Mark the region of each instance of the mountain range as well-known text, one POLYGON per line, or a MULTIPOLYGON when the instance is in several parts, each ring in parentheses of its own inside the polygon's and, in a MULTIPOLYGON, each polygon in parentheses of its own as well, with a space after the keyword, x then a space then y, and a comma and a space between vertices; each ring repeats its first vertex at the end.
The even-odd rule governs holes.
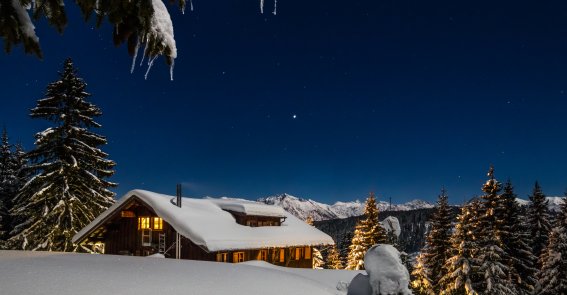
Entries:
MULTIPOLYGON (((347 202, 337 202, 331 205, 319 202, 309 199, 300 198, 286 193, 278 195, 265 197, 257 199, 257 201, 266 204, 279 206, 302 220, 306 220, 308 216, 312 217, 314 221, 328 220, 333 219, 341 219, 363 215, 365 203, 358 200, 347 202)), ((408 211, 412 210, 433 208, 434 204, 422 200, 417 199, 401 204, 393 204, 383 201, 378 201, 377 206, 380 211, 408 211)), ((551 196, 546 198, 549 200, 549 209, 556 212, 560 210, 560 205, 563 198, 551 196)), ((527 205, 530 201, 517 198, 518 203, 522 205, 527 205)))
MULTIPOLYGON (((260 198, 256 201, 267 204, 279 206, 299 218, 305 220, 310 216, 316 221, 334 219, 340 219, 363 215, 365 203, 357 200, 349 202, 337 202, 331 205, 322 203, 309 199, 300 198, 287 194, 278 195, 260 198)), ((425 201, 416 199, 403 204, 393 204, 383 201, 378 201, 377 206, 380 211, 405 211, 418 209, 431 208, 435 205, 425 201)))

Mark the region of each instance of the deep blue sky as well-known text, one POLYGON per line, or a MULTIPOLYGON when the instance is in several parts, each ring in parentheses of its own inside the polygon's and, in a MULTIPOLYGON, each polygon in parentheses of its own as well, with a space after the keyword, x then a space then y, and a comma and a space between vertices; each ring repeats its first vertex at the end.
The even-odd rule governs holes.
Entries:
MULTIPOLYGON (((104 150, 118 163, 114 180, 119 183, 118 196, 135 187, 174 194, 176 182, 184 182, 184 195, 236 196, 250 198, 285 192, 326 202, 363 199, 370 190, 397 203, 419 198, 433 201, 444 184, 454 204, 479 193, 490 163, 495 165, 497 179, 512 178, 519 195, 525 198, 537 179, 549 195, 562 195, 567 186, 567 1, 444 1, 396 0, 330 1, 279 0, 277 16, 258 13, 258 0, 194 0, 196 10, 182 15, 171 5, 179 56, 172 81, 162 58, 156 62, 147 81, 143 79, 145 67, 129 73, 131 61, 124 47, 114 48, 109 25, 97 30, 82 21, 75 4, 68 2, 69 26, 61 37, 42 20, 37 27, 45 60, 25 55, 19 46, 10 54, 0 54, 0 124, 5 125, 14 141, 20 141, 29 149, 33 147, 33 134, 46 128, 48 123, 28 118, 28 113, 68 56, 72 57, 93 96, 92 101, 103 109, 101 133, 110 139, 104 150)), ((266 11, 272 9, 272 2, 266 0, 266 11)))

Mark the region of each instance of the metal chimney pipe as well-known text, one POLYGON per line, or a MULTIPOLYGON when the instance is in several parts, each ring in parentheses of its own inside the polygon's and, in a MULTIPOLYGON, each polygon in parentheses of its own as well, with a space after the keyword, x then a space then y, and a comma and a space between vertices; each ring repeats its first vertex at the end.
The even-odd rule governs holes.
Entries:
POLYGON ((177 184, 176 190, 177 189, 176 193, 177 199, 176 198, 176 203, 178 207, 182 207, 182 191, 181 184, 177 184))
MULTIPOLYGON (((176 259, 181 259, 181 236, 178 231, 176 234, 176 259)), ((176 201, 176 205, 181 208, 182 206, 182 195, 181 184, 177 184, 176 189, 176 197, 177 197, 176 201)))

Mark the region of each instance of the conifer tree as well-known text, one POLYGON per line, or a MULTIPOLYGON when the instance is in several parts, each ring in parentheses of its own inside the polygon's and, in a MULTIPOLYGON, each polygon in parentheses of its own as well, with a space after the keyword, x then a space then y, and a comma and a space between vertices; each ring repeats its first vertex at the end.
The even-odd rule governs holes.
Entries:
POLYGON ((515 293, 514 287, 511 283, 508 276, 509 268, 507 265, 509 258, 508 253, 505 252, 502 238, 506 233, 503 228, 504 220, 503 202, 500 197, 501 185, 494 177, 494 170, 492 166, 488 173, 489 180, 483 185, 482 189, 485 194, 481 197, 483 200, 480 214, 477 222, 479 249, 478 258, 479 274, 483 277, 476 289, 482 294, 506 295, 515 293))
POLYGON ((326 268, 329 269, 343 269, 343 264, 340 258, 339 252, 337 249, 336 245, 334 245, 328 250, 326 268))
MULTIPOLYGON (((550 230, 551 232, 550 213, 548 207, 549 202, 543 192, 538 182, 536 182, 532 194, 529 196, 530 202, 528 206, 527 221, 530 228, 530 236, 532 240, 530 245, 532 249, 532 253, 539 259, 543 250, 547 246, 550 230)), ((538 260, 537 268, 541 270, 541 264, 538 260)))
POLYGON ((339 242, 338 245, 339 256, 340 256, 343 266, 346 266, 348 263, 348 258, 350 250, 350 246, 353 238, 354 236, 354 232, 346 232, 339 242))
POLYGON ((365 207, 364 218, 357 223, 352 241, 349 250, 346 269, 355 270, 364 269, 364 256, 369 248, 376 244, 386 242, 386 234, 384 229, 379 222, 379 214, 374 195, 372 191, 366 201, 365 207))
POLYGON ((542 269, 538 276, 541 290, 538 294, 543 295, 563 295, 567 294, 567 193, 561 205, 561 211, 556 221, 555 226, 551 232, 548 244, 542 254, 542 269))
POLYGON ((17 155, 12 150, 12 146, 9 142, 7 130, 4 128, 2 133, 0 145, 0 242, 6 239, 11 229, 10 224, 11 223, 10 218, 9 211, 12 205, 13 200, 19 188, 18 173, 19 171, 17 155))
POLYGON ((441 278, 440 283, 441 289, 439 294, 477 295, 478 293, 475 289, 476 282, 480 279, 476 273, 476 266, 474 262, 474 257, 476 257, 478 249, 478 245, 474 235, 477 216, 481 204, 479 200, 475 199, 461 208, 461 212, 457 217, 457 222, 455 230, 451 237, 451 251, 452 256, 446 261, 445 266, 447 270, 444 277, 441 278))
POLYGON ((452 214, 449 207, 447 195, 445 189, 442 189, 441 195, 438 196, 437 204, 430 220, 430 229, 427 235, 425 245, 421 252, 419 263, 424 264, 419 267, 425 270, 418 269, 414 270, 417 281, 428 281, 431 288, 431 292, 427 292, 423 294, 438 294, 441 289, 439 283, 442 277, 446 275, 446 269, 443 264, 449 259, 451 246, 450 240, 452 228, 452 214), (427 275, 427 277, 421 278, 422 275, 427 275))
MULTIPOLYGON (((86 21, 95 14, 97 28, 102 25, 106 17, 114 29, 113 37, 114 45, 127 44, 129 54, 136 55, 140 45, 144 45, 144 56, 149 57, 150 61, 162 54, 166 59, 167 64, 171 65, 177 54, 173 34, 173 27, 170 16, 163 0, 148 1, 136 0, 117 0, 109 1, 77 0, 76 3, 80 8, 86 21)), ((0 36, 4 41, 6 51, 10 52, 14 45, 22 44, 26 53, 30 53, 42 57, 38 36, 35 33, 33 21, 45 17, 50 25, 54 27, 59 33, 63 33, 68 21, 64 1, 37 1, 33 6, 30 0, 0 1, 0 36), (32 12, 30 16, 28 11, 31 7, 32 12)), ((186 0, 170 1, 177 2, 180 9, 185 10, 186 0)))
POLYGON ((435 295, 434 288, 434 283, 431 279, 432 274, 430 269, 426 265, 426 260, 425 255, 422 251, 417 257, 416 260, 416 264, 411 274, 412 276, 411 286, 414 292, 418 295, 435 295))
POLYGON ((36 173, 22 188, 16 198, 14 206, 11 211, 15 226, 9 241, 13 248, 29 250, 72 251, 77 248, 71 241, 74 234, 84 227, 113 203, 114 193, 108 189, 116 185, 104 179, 111 176, 115 165, 99 147, 106 144, 106 139, 90 130, 101 127, 94 119, 102 114, 101 110, 86 99, 91 95, 86 92, 86 83, 78 77, 71 60, 67 58, 59 80, 48 85, 45 98, 38 100, 36 107, 31 110, 31 117, 49 121, 54 125, 36 135, 35 149, 27 154, 31 161, 30 169, 36 173))
MULTIPOLYGON (((325 264, 325 262, 322 255, 320 250, 317 248, 313 247, 312 250, 312 268, 315 269, 322 269, 325 264)), ((314 222, 312 217, 310 214, 305 221, 308 225, 314 226, 314 222)))
POLYGON ((355 227, 354 233, 349 250, 346 269, 349 270, 359 270, 364 269, 364 256, 368 248, 364 241, 363 232, 366 227, 359 222, 355 227))
POLYGON ((387 238, 385 229, 381 225, 379 221, 379 212, 374 194, 372 191, 366 201, 364 214, 365 218, 361 222, 364 228, 363 236, 365 245, 367 245, 367 250, 371 247, 376 244, 383 243, 387 243, 387 238))
POLYGON ((501 196, 504 208, 504 216, 502 227, 505 229, 506 233, 502 235, 504 250, 508 253, 509 257, 508 267, 510 268, 509 275, 512 282, 516 287, 516 290, 519 295, 528 295, 533 293, 537 285, 535 263, 536 265, 537 259, 533 254, 529 245, 530 240, 528 228, 522 215, 520 206, 516 200, 517 196, 514 192, 512 183, 508 179, 501 196))

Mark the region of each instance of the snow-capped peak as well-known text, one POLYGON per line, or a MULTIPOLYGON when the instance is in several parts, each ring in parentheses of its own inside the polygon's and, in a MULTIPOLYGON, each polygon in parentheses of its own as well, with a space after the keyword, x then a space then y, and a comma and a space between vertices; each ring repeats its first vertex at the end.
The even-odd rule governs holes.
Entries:
MULTIPOLYGON (((564 197, 553 196, 549 196, 545 198, 549 202, 548 206, 551 211, 559 212, 560 211, 560 207, 563 201, 564 197)), ((516 200, 520 205, 525 206, 529 205, 530 200, 528 200, 517 198, 516 200)))

